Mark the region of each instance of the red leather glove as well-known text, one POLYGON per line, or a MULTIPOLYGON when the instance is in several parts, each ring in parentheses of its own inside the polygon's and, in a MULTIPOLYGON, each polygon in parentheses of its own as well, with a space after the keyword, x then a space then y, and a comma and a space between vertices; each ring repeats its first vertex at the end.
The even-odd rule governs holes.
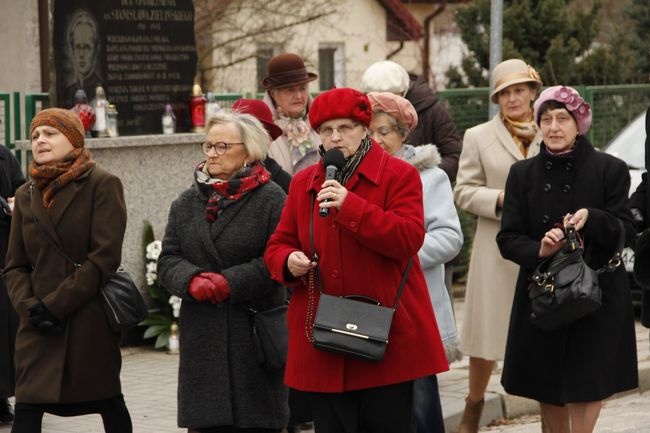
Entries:
POLYGON ((198 274, 193 277, 190 281, 188 288, 188 293, 196 300, 200 302, 210 301, 212 297, 213 288, 214 286, 212 282, 208 279, 198 274))
POLYGON ((221 303, 230 297, 231 288, 230 287, 228 281, 224 275, 217 273, 201 273, 197 275, 210 281, 213 286, 210 301, 215 304, 221 303))

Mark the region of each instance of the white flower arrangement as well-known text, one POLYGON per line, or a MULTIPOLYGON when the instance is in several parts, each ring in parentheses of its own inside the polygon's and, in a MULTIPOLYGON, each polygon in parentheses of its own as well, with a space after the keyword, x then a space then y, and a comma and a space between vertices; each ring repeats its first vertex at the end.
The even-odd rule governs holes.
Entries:
MULTIPOLYGON (((180 312, 181 298, 170 294, 164 287, 160 285, 157 273, 157 262, 162 250, 162 242, 159 240, 153 240, 147 244, 144 249, 145 263, 144 269, 149 295, 156 308, 150 310, 148 318, 142 322, 142 326, 148 326, 143 336, 144 339, 156 337, 155 347, 158 348, 169 346, 170 335, 172 327, 179 317, 180 312)), ((149 225, 144 228, 148 233, 149 239, 153 238, 153 228, 149 225)))
POLYGON ((182 300, 181 298, 174 295, 171 295, 169 299, 169 304, 172 306, 174 319, 175 318, 179 318, 181 304, 182 300))

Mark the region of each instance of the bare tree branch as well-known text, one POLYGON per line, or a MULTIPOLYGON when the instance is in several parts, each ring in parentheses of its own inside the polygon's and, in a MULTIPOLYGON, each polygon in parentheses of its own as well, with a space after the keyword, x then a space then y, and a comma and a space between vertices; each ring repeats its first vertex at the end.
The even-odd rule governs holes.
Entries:
MULTIPOLYGON (((304 19, 288 23, 281 24, 267 28, 257 30, 254 34, 248 33, 232 38, 225 42, 217 42, 208 47, 205 52, 201 53, 198 60, 200 66, 206 57, 207 58, 215 48, 222 47, 227 44, 233 44, 246 39, 255 38, 267 34, 275 32, 320 19, 333 13, 333 11, 331 11, 312 16, 305 17, 304 19)), ((225 64, 217 67, 227 67, 239 62, 225 64)), ((254 56, 247 56, 246 59, 253 57, 254 56)), ((213 69, 212 67, 204 69, 213 69)))

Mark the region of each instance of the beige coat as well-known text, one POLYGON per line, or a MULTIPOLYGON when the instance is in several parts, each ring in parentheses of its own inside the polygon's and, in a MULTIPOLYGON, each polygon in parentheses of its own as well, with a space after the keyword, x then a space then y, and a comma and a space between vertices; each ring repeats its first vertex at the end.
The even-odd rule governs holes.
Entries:
MULTIPOLYGON (((465 308, 460 339, 461 350, 468 355, 490 360, 502 360, 504 355, 511 307, 513 299, 518 268, 515 264, 502 258, 495 240, 500 227, 501 210, 497 208, 497 197, 504 189, 510 166, 515 162, 524 158, 498 114, 492 120, 467 130, 464 138, 454 196, 457 205, 464 210, 478 216, 468 275, 465 298, 465 308)), ((540 132, 529 148, 528 159, 538 153, 541 140, 540 132)))
MULTIPOLYGON (((310 132, 310 139, 313 145, 313 149, 306 154, 302 159, 297 162, 295 168, 292 162, 290 151, 290 142, 285 133, 273 141, 268 151, 268 155, 272 158, 288 173, 292 175, 314 163, 320 159, 318 152, 318 146, 322 143, 318 133, 312 129, 310 132)), ((264 95, 263 101, 269 106, 272 113, 274 121, 278 118, 278 113, 268 91, 264 95)), ((309 96, 307 107, 308 112, 313 99, 309 96)), ((309 126, 308 115, 305 120, 309 126)))

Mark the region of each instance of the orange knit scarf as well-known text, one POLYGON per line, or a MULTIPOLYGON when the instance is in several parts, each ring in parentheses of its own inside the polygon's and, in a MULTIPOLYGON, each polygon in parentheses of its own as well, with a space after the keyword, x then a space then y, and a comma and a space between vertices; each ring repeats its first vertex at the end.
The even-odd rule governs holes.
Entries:
POLYGON ((84 148, 75 148, 60 161, 55 163, 41 165, 32 160, 30 167, 30 176, 36 186, 42 193, 42 203, 45 208, 51 208, 54 202, 54 197, 57 192, 95 166, 95 161, 92 160, 90 152, 84 148))

